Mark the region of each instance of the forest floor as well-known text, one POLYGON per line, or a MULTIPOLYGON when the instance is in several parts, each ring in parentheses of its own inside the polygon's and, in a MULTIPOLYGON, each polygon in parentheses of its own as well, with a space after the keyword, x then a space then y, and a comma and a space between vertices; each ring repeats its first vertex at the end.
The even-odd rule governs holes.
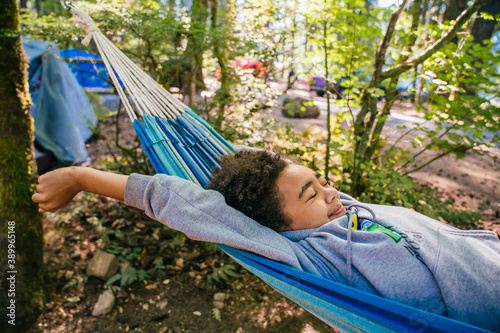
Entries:
MULTIPOLYGON (((332 332, 331 328, 269 287, 210 244, 192 241, 152 220, 136 209, 128 207, 121 202, 81 193, 69 206, 57 213, 44 214, 45 241, 44 256, 48 294, 45 310, 29 333, 48 332, 149 332, 153 333, 208 332, 332 332), (147 272, 150 277, 119 288, 115 284, 112 288, 116 296, 115 305, 109 314, 97 317, 90 315, 100 294, 105 290, 104 281, 86 275, 87 264, 98 249, 119 253, 122 267, 131 267, 147 272), (235 275, 226 281, 208 283, 224 266, 231 268, 235 275), (224 308, 214 311, 214 295, 218 293, 225 293, 224 308)), ((500 233, 500 168, 489 157, 467 154, 466 158, 447 157, 414 174, 416 183, 436 188, 440 198, 453 200, 458 208, 482 212, 484 216, 483 227, 500 233)), ((103 169, 114 160, 106 143, 115 137, 116 129, 113 119, 106 119, 101 126, 101 138, 88 144, 92 168, 103 169)), ((120 140, 123 145, 131 145, 135 136, 129 118, 120 118, 120 140)), ((412 113, 412 106, 400 102, 395 111, 408 114, 412 113)), ((278 110, 274 110, 274 115, 279 119, 278 110)))

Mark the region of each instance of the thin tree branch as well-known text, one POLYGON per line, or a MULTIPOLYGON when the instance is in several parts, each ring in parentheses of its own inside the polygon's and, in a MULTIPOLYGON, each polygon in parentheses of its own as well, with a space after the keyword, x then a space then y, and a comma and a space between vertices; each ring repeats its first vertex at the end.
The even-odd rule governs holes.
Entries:
POLYGON ((408 130, 400 136, 398 138, 389 148, 386 152, 388 152, 392 150, 400 142, 408 135, 415 130, 413 129, 415 128, 411 128, 408 130))
POLYGON ((402 4, 392 13, 388 26, 386 33, 382 42, 378 49, 376 54, 376 58, 374 68, 375 68, 374 73, 373 79, 378 80, 382 70, 382 68, 385 62, 385 56, 388 48, 389 48, 392 37, 394 33, 395 27, 401 13, 406 5, 408 0, 404 0, 402 4))
POLYGON ((476 0, 472 5, 463 12, 457 19, 455 23, 449 30, 449 31, 427 48, 417 55, 409 58, 408 60, 382 72, 381 77, 382 80, 402 73, 418 65, 426 60, 439 50, 448 42, 453 39, 457 32, 478 9, 484 0, 476 0))
POLYGON ((417 171, 421 169, 435 161, 455 151, 459 151, 464 152, 473 148, 475 146, 468 146, 464 148, 461 148, 464 146, 460 145, 442 153, 431 159, 425 163, 401 175, 406 176, 409 174, 417 171))
MULTIPOLYGON (((387 50, 389 47, 398 19, 408 0, 403 0, 403 2, 393 13, 390 19, 384 38, 377 51, 374 67, 374 73, 371 81, 368 87, 378 87, 381 79, 382 68, 385 62, 385 58, 387 50)), ((376 102, 371 95, 369 96, 363 93, 362 102, 362 107, 355 120, 353 118, 354 128, 354 135, 357 141, 356 146, 354 160, 358 157, 359 150, 357 149, 359 145, 361 145, 357 138, 359 137, 366 140, 367 130, 367 126, 365 123, 365 119, 368 113, 372 112, 371 118, 373 123, 373 118, 375 117, 376 107, 376 102)), ((364 154, 364 149, 362 151, 364 154)))
MULTIPOLYGON (((412 158, 415 159, 423 153, 432 147, 433 143, 434 142, 431 142, 426 145, 426 146, 413 156, 412 158)), ((445 135, 450 132, 451 129, 453 129, 453 127, 450 127, 447 129, 439 136, 437 137, 440 139, 445 135)), ((402 170, 403 169, 409 164, 410 164, 410 161, 408 161, 400 167, 399 166, 398 170, 402 170)))

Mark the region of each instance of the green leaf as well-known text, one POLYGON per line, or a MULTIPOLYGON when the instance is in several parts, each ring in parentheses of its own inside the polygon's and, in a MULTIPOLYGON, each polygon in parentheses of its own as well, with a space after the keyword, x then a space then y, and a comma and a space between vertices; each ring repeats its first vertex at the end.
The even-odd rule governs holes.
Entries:
POLYGON ((216 308, 213 308, 212 310, 212 314, 215 319, 219 321, 221 321, 221 313, 220 309, 216 308))
POLYGON ((104 287, 110 286, 111 285, 117 281, 121 279, 121 275, 122 274, 118 273, 116 274, 107 280, 107 281, 104 285, 104 287))
POLYGON ((218 276, 224 280, 224 281, 228 281, 229 279, 228 277, 224 272, 222 269, 218 272, 218 276))
POLYGON ((160 257, 156 262, 156 268, 159 269, 165 269, 166 266, 164 264, 163 258, 160 257))
POLYGON ((81 300, 79 296, 74 296, 76 297, 67 298, 67 301, 72 303, 76 303, 80 301, 81 300))
POLYGON ((486 20, 493 20, 494 22, 495 18, 490 14, 485 12, 481 12, 479 13, 482 18, 486 20))

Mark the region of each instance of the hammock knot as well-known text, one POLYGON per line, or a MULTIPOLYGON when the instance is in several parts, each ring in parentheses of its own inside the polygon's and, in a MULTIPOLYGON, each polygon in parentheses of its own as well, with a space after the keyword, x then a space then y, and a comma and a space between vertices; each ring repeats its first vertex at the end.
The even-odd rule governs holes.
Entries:
POLYGON ((73 8, 72 13, 74 18, 75 24, 78 24, 85 31, 86 35, 82 42, 83 45, 88 46, 92 38, 92 33, 94 32, 98 32, 99 30, 95 23, 94 22, 86 12, 80 9, 73 8))

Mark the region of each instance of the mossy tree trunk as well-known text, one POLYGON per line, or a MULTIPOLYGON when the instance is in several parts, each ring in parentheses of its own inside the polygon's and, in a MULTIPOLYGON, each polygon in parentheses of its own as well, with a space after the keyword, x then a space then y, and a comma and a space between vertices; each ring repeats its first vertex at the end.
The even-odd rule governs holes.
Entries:
POLYGON ((31 200, 36 180, 36 169, 33 156, 33 122, 29 112, 30 100, 28 89, 26 63, 19 31, 19 13, 16 0, 0 0, 0 63, 0 229, 0 316, 0 332, 26 332, 39 315, 42 307, 42 269, 43 231, 41 215, 37 211, 37 207, 31 200))

